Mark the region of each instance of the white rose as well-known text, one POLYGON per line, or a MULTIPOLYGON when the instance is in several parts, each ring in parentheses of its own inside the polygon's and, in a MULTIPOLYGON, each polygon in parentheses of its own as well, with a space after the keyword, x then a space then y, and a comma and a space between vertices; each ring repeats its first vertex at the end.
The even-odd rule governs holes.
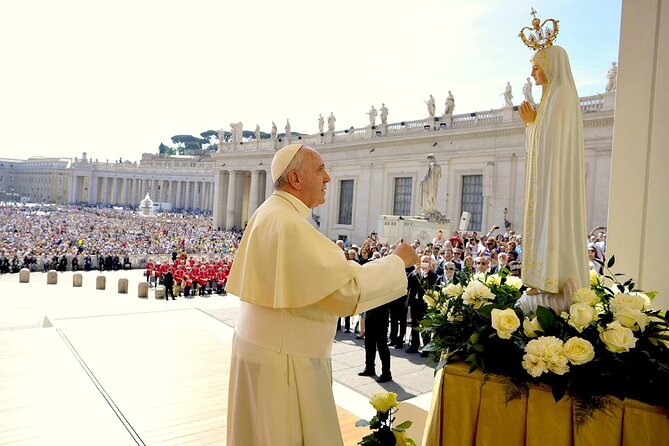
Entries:
POLYGON ((586 303, 576 303, 571 305, 570 310, 570 314, 568 324, 574 327, 580 332, 586 327, 596 320, 598 315, 596 310, 590 305, 586 303))
POLYGON ((564 352, 563 342, 559 339, 553 336, 544 337, 544 350, 542 357, 546 363, 550 371, 559 375, 566 373, 569 369, 568 360, 564 352))
POLYGON ((531 353, 526 353, 523 357, 522 366, 531 376, 535 377, 539 377, 543 373, 548 372, 548 369, 545 363, 541 358, 541 357, 531 353))
POLYGON ((519 289, 523 286, 523 282, 522 281, 519 277, 515 276, 508 276, 507 275, 505 284, 513 287, 519 289))
POLYGON ((606 325, 608 326, 600 333, 600 338, 604 343, 609 351, 616 353, 628 352, 630 348, 634 348, 637 341, 631 329, 622 326, 619 321, 614 321, 606 325))
POLYGON ((454 284, 450 283, 445 289, 445 294, 450 297, 458 297, 462 295, 464 291, 464 289, 461 284, 454 284))
POLYGON ((501 283, 501 278, 498 274, 494 274, 487 277, 487 279, 485 281, 486 284, 490 286, 495 285, 500 285, 501 283))
POLYGON ((569 370, 568 361, 563 348, 563 342, 559 339, 553 336, 543 336, 537 339, 532 340, 526 345, 525 350, 526 354, 523 361, 523 366, 531 375, 530 368, 535 366, 534 373, 538 370, 539 365, 552 372, 561 375, 565 373, 569 370), (532 356, 536 356, 541 359, 541 363, 537 365, 537 362, 532 356), (525 363, 527 359, 528 364, 525 363))
POLYGON ((486 285, 478 281, 472 280, 466 287, 462 296, 464 303, 478 309, 484 304, 494 299, 495 296, 486 285))
POLYGON ((574 303, 585 303, 590 305, 594 305, 600 301, 599 296, 592 290, 588 288, 580 288, 573 294, 572 299, 574 303))
POLYGON ((647 303, 647 296, 643 295, 640 293, 622 293, 617 295, 611 299, 611 308, 616 307, 620 308, 622 307, 626 307, 638 310, 643 311, 647 303))
POLYGON ((592 360, 595 355, 594 346, 588 341, 578 337, 572 337, 563 344, 565 355, 572 364, 577 365, 582 365, 592 360))
POLYGON ((540 324, 537 317, 533 319, 525 318, 523 322, 523 327, 525 335, 531 338, 537 337, 536 331, 544 331, 540 324))
POLYGON ((642 332, 643 331, 650 320, 649 316, 637 309, 618 305, 611 305, 611 309, 615 320, 620 322, 622 326, 636 330, 636 323, 642 332))
POLYGON ((520 321, 513 309, 508 308, 504 310, 496 309, 492 309, 491 316, 492 321, 491 323, 492 327, 496 329, 498 336, 503 339, 510 339, 512 334, 520 325, 520 321))
POLYGON ((652 309, 652 302, 648 295, 644 293, 638 292, 630 292, 627 294, 634 296, 639 296, 644 301, 644 305, 643 310, 647 310, 652 309))

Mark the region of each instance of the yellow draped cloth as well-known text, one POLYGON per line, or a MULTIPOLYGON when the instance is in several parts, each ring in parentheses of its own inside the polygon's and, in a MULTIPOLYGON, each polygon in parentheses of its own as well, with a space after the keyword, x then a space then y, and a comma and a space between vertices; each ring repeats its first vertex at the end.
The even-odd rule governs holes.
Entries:
POLYGON ((535 445, 539 446, 552 445, 560 446, 613 445, 635 446, 668 444, 669 440, 669 410, 628 399, 622 401, 615 399, 616 403, 609 413, 597 412, 593 420, 578 427, 574 423, 574 403, 570 398, 564 398, 556 403, 550 391, 536 386, 530 388, 529 397, 505 402, 505 384, 494 377, 483 383, 484 376, 478 371, 469 374, 467 363, 447 364, 436 376, 432 401, 422 442, 423 446, 455 445, 459 446, 476 445, 535 445))

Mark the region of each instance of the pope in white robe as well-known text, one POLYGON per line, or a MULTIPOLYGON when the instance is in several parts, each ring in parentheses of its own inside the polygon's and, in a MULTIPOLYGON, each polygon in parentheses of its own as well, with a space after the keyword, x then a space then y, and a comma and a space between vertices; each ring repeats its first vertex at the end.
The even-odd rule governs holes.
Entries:
POLYGON ((275 191, 257 210, 249 221, 235 258, 226 289, 241 298, 240 311, 236 325, 232 351, 228 403, 228 444, 237 446, 286 445, 343 445, 342 438, 332 391, 331 349, 335 334, 337 318, 362 312, 406 294, 407 283, 404 268, 417 262, 417 255, 407 243, 399 244, 393 255, 361 265, 346 260, 337 246, 308 223, 312 208, 324 202, 325 186, 330 180, 318 151, 294 143, 277 151, 272 164, 272 178, 275 182, 275 191))

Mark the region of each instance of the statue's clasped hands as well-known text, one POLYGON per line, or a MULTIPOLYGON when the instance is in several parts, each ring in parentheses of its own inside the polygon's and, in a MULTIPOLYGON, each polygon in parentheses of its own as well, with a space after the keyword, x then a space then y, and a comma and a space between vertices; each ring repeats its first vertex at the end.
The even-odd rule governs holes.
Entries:
POLYGON ((519 107, 519 111, 520 117, 526 127, 530 124, 534 123, 535 119, 536 119, 537 113, 533 106, 528 102, 524 100, 519 107))

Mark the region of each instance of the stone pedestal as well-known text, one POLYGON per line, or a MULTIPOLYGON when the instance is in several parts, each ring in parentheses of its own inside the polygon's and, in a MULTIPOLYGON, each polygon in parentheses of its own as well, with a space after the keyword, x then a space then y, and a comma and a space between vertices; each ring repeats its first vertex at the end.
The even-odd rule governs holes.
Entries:
POLYGON ((502 112, 503 118, 503 122, 509 122, 513 121, 513 107, 511 106, 504 106, 502 112))
POLYGON ((388 215, 379 215, 378 231, 381 238, 386 239, 389 244, 395 243, 398 239, 403 238, 406 242, 410 243, 417 239, 419 240, 422 246, 432 241, 439 229, 445 234, 443 235, 448 235, 452 233, 452 223, 450 219, 444 218, 429 220, 419 217, 404 217, 388 215))
POLYGON ((161 299, 165 298, 165 287, 162 285, 158 285, 155 289, 155 299, 161 299))
POLYGON ((49 270, 47 274, 47 284, 57 284, 58 278, 58 276, 57 271, 53 270, 49 270))
POLYGON ((29 283, 30 279, 30 270, 26 268, 22 268, 19 273, 19 283, 29 283))
POLYGON ((83 279, 83 277, 81 273, 75 273, 73 276, 73 287, 82 287, 83 279))
POLYGON ((126 278, 122 278, 118 279, 118 293, 121 294, 127 294, 128 292, 128 279, 126 278))
POLYGON ((138 286, 138 297, 141 298, 148 298, 148 283, 146 282, 140 282, 138 286))
POLYGON ((603 102, 602 109, 603 111, 610 110, 614 110, 616 97, 615 91, 607 91, 602 95, 603 97, 603 102))
POLYGON ((96 279, 96 289, 99 290, 105 290, 106 286, 106 276, 102 275, 98 275, 96 279))

